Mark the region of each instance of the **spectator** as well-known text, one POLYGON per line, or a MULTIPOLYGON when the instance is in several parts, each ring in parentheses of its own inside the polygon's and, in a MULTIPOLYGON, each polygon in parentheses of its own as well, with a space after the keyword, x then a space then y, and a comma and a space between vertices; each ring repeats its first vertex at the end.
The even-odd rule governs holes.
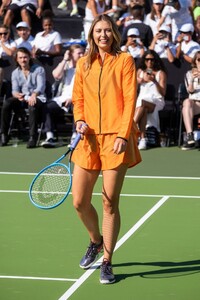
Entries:
POLYGON ((44 102, 46 102, 45 90, 45 86, 46 78, 44 68, 38 65, 34 64, 31 58, 31 53, 25 48, 18 48, 16 53, 16 57, 17 67, 12 73, 12 97, 5 100, 3 104, 1 115, 1 145, 3 146, 7 145, 9 140, 8 131, 10 123, 11 113, 13 109, 16 112, 23 108, 28 107, 29 113, 29 140, 27 144, 27 148, 32 148, 36 147, 36 142, 38 122, 39 114, 41 114, 44 106, 44 102))
MULTIPOLYGON (((158 32, 158 25, 161 18, 161 14, 164 7, 164 0, 153 0, 151 11, 151 12, 146 15, 144 22, 145 24, 150 26, 152 30, 154 37, 158 32)), ((165 21, 163 25, 171 25, 171 19, 167 16, 165 21)))
POLYGON ((195 143, 193 131, 193 119, 195 115, 200 114, 200 51, 197 51, 193 58, 191 65, 191 70, 189 70, 186 74, 185 79, 185 83, 187 91, 189 94, 188 98, 183 101, 183 106, 182 110, 183 120, 186 131, 186 140, 182 146, 182 150, 190 150, 195 148, 195 143))
MULTIPOLYGON (((66 51, 63 60, 59 64, 53 71, 53 75, 55 79, 61 81, 59 88, 59 92, 51 101, 47 102, 46 120, 45 124, 46 140, 40 144, 45 148, 52 148, 56 146, 56 142, 54 138, 54 125, 56 121, 56 117, 57 117, 65 112, 72 111, 71 107, 72 97, 72 93, 76 64, 80 57, 82 57, 84 53, 84 48, 77 44, 73 44, 75 45, 70 46, 69 50, 66 51)), ((76 133, 74 133, 72 138, 74 138, 76 133)))
POLYGON ((25 22, 19 22, 16 26, 17 33, 19 37, 15 41, 18 49, 19 48, 24 47, 28 49, 31 53, 33 47, 34 39, 34 38, 31 34, 29 25, 25 22))
POLYGON ((127 41, 126 45, 122 46, 121 49, 121 50, 125 52, 129 52, 134 58, 139 58, 143 56, 144 52, 146 49, 143 44, 140 38, 140 36, 139 32, 137 28, 130 28, 127 33, 127 41))
POLYGON ((159 54, 160 58, 167 58, 169 62, 173 63, 176 57, 176 46, 172 41, 171 35, 171 31, 170 27, 166 25, 162 25, 159 29, 159 31, 154 37, 150 46, 149 45, 149 49, 153 50, 159 54))
POLYGON ((195 22, 197 18, 199 15, 200 17, 200 0, 195 1, 196 3, 195 2, 195 7, 193 9, 193 14, 195 22))
POLYGON ((137 124, 141 134, 141 136, 138 147, 141 151, 147 149, 147 144, 145 132, 147 126, 151 126, 155 127, 160 132, 159 116, 158 111, 163 109, 165 104, 164 98, 166 91, 167 77, 165 69, 163 62, 159 56, 155 51, 151 50, 147 50, 144 54, 142 58, 138 67, 137 75, 137 79, 140 89, 136 105, 136 109, 135 113, 134 120, 137 124))
POLYGON ((137 28, 139 31, 141 40, 146 48, 148 48, 153 38, 153 34, 151 29, 149 25, 144 24, 143 19, 143 7, 139 5, 134 5, 131 10, 132 20, 130 20, 130 25, 129 25, 126 27, 124 27, 122 35, 122 45, 126 44, 127 37, 127 33, 130 28, 137 28))
POLYGON ((194 27, 193 25, 189 23, 190 24, 185 24, 181 26, 179 35, 177 38, 178 43, 177 44, 177 55, 176 53, 177 58, 180 58, 182 56, 187 62, 192 63, 192 59, 197 51, 200 50, 200 45, 192 39, 192 36, 194 31, 194 27))
POLYGON ((7 1, 2 1, 2 4, 0 10, 0 15, 2 16, 4 11, 6 10, 4 18, 3 23, 9 27, 13 24, 13 21, 15 17, 20 17, 22 21, 26 22, 29 26, 31 29, 31 22, 33 15, 35 15, 39 18, 41 17, 43 5, 44 5, 44 0, 28 0, 30 1, 24 0, 15 0, 11 1, 5 0, 7 1))
POLYGON ((46 10, 43 15, 42 20, 43 31, 37 33, 35 37, 33 49, 32 53, 34 58, 36 57, 43 56, 57 56, 61 55, 62 47, 62 40, 61 36, 59 32, 53 30, 53 19, 52 12, 48 10, 46 10))
POLYGON ((171 19, 172 29, 172 41, 175 42, 178 35, 180 29, 183 24, 188 23, 193 24, 193 18, 192 9, 190 5, 189 6, 188 1, 184 1, 184 2, 177 0, 168 0, 168 1, 164 8, 162 12, 162 16, 158 25, 158 29, 163 23, 168 15, 171 19))
POLYGON ((17 46, 15 42, 11 39, 10 38, 10 29, 5 25, 0 25, 0 57, 13 56, 17 48, 17 46))

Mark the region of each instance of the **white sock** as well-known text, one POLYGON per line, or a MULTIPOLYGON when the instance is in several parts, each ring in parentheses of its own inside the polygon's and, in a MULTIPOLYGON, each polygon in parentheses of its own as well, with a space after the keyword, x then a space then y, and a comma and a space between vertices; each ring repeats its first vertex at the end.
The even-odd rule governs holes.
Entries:
POLYGON ((54 137, 53 133, 51 132, 47 132, 46 134, 47 140, 54 137))

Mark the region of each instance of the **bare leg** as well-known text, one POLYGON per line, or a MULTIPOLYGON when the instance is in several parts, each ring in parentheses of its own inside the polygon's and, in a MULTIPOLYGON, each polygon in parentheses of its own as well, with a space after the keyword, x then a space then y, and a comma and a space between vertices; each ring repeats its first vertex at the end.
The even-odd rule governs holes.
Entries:
POLYGON ((145 132, 147 121, 147 117, 148 113, 152 113, 153 112, 155 108, 155 104, 153 103, 148 102, 144 100, 142 100, 142 104, 141 106, 136 108, 135 117, 134 115, 134 120, 138 126, 141 133, 141 138, 145 138, 145 132))
POLYGON ((3 24, 8 26, 9 27, 10 27, 13 21, 14 15, 12 11, 10 10, 8 10, 5 15, 3 22, 3 24))
POLYGON ((95 209, 91 203, 92 196, 92 192, 97 179, 99 175, 99 171, 93 171, 84 169, 79 167, 80 166, 74 165, 72 193, 73 195, 73 204, 76 210, 79 217, 85 226, 89 234, 90 238, 93 243, 99 244, 101 241, 101 235, 99 227, 99 222, 97 213, 95 209))
POLYGON ((103 220, 102 227, 104 243, 104 259, 111 262, 113 253, 117 240, 120 228, 120 219, 119 204, 119 200, 120 194, 124 179, 127 169, 127 165, 122 165, 117 168, 113 170, 109 170, 103 171, 103 220))
POLYGON ((29 13, 26 9, 22 9, 21 11, 21 15, 22 21, 26 22, 29 26, 31 29, 31 18, 29 13))

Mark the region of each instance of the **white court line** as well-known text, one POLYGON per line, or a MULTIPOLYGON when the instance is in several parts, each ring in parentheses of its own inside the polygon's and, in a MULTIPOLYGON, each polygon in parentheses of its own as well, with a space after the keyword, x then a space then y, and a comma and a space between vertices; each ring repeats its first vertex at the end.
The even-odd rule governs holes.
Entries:
MULTIPOLYGON (((139 229, 147 219, 149 219, 165 202, 170 198, 167 196, 165 196, 157 202, 138 222, 118 241, 114 250, 114 252, 121 246, 133 235, 135 231, 139 229)), ((71 286, 58 300, 67 300, 85 281, 99 266, 101 263, 103 259, 103 257, 102 257, 88 270, 71 286)))
POLYGON ((12 276, 0 275, 0 279, 16 279, 31 280, 37 280, 52 281, 68 281, 75 282, 78 280, 76 279, 60 278, 56 278, 42 277, 38 277, 22 276, 12 276))
MULTIPOLYGON (((172 195, 167 195, 151 194, 122 194, 124 193, 120 194, 120 197, 148 197, 152 198, 156 197, 161 198, 165 196, 172 198, 188 198, 188 199, 192 198, 196 199, 200 199, 200 196, 190 195, 176 195, 170 194, 172 195)), ((30 192, 28 191, 10 190, 0 190, 0 193, 23 193, 27 194, 30 192)), ((94 193, 91 195, 96 196, 100 196, 103 194, 101 193, 94 193)), ((71 192, 68 194, 72 194, 71 192)))
MULTIPOLYGON (((187 177, 165 176, 148 176, 126 175, 125 178, 129 178, 130 179, 134 178, 143 179, 166 179, 189 180, 200 180, 200 177, 187 177)), ((20 175, 24 176, 28 175, 29 176, 33 176, 39 173, 18 172, 0 172, 0 175, 20 175)), ((102 177, 101 173, 99 176, 102 177)))

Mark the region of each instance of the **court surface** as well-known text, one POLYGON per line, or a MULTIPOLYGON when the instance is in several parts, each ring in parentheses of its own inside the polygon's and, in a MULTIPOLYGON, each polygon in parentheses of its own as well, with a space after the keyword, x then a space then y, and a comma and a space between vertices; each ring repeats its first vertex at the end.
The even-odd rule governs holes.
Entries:
MULTIPOLYGON (((79 268, 79 262, 89 243, 88 237, 73 208, 71 194, 64 203, 57 208, 48 211, 39 209, 33 206, 28 197, 28 189, 34 174, 46 165, 55 160, 67 150, 63 147, 48 150, 39 148, 28 151, 23 143, 16 146, 5 147, 0 149, 0 278, 0 300, 62 300, 66 299, 83 300, 89 299, 164 300, 199 300, 200 288, 200 240, 199 236, 200 222, 200 197, 199 188, 200 174, 199 169, 200 151, 182 151, 176 147, 152 149, 142 152, 143 163, 128 171, 122 191, 120 204, 121 216, 121 229, 113 260, 113 269, 117 280, 115 284, 105 286, 99 283, 99 265, 101 261, 101 256, 91 269, 85 271, 79 268)), ((100 223, 102 214, 101 201, 101 176, 94 190, 93 202, 100 215, 100 223)))

